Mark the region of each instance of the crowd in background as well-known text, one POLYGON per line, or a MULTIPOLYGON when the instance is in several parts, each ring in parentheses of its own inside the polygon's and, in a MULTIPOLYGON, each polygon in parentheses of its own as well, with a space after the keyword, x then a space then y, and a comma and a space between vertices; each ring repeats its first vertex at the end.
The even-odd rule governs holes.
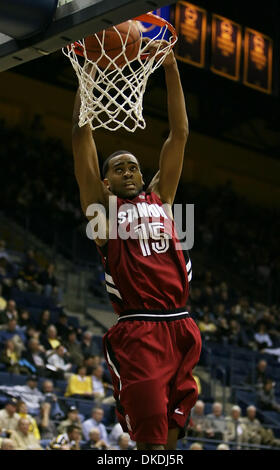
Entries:
POLYGON ((29 250, 21 263, 14 264, 9 250, 2 239, 0 254, 0 259, 4 260, 8 273, 15 272, 22 274, 11 279, 3 267, 0 278, 0 372, 13 374, 5 376, 7 382, 0 382, 0 448, 4 450, 13 449, 43 449, 42 443, 47 440, 47 449, 93 449, 131 449, 135 445, 116 422, 114 411, 115 401, 112 395, 111 378, 103 357, 100 341, 96 342, 93 333, 84 327, 80 327, 79 322, 74 326, 62 307, 57 308, 57 302, 53 302, 57 310, 30 311, 27 307, 17 305, 16 301, 9 296, 14 285, 29 292, 34 292, 43 298, 51 295, 56 300, 59 287, 58 281, 51 283, 54 277, 52 264, 45 270, 36 265, 33 250, 29 250), (81 401, 88 403, 87 412, 91 409, 90 416, 86 416, 80 413, 79 408, 81 401), (106 406, 111 412, 107 422, 109 429, 102 423, 106 406), (26 276, 26 267, 37 266, 38 272, 34 274, 36 270, 32 269, 32 276, 26 276), (22 377, 20 384, 8 383, 12 376, 17 378, 22 377), (24 287, 18 285, 19 280, 23 282, 24 287))
MULTIPOLYGON (((114 440, 107 438, 99 425, 93 425, 86 433, 83 418, 78 409, 67 409, 64 400, 59 400, 55 386, 56 380, 64 380, 68 384, 62 396, 91 400, 102 416, 102 405, 114 405, 110 377, 100 350, 90 331, 72 325, 62 307, 62 290, 56 277, 54 265, 40 266, 33 249, 27 250, 21 264, 13 263, 9 257, 9 249, 4 239, 0 242, 0 363, 5 371, 28 376, 26 385, 0 387, 0 392, 10 397, 1 411, 13 425, 12 431, 0 422, 2 448, 18 448, 22 445, 32 448, 40 447, 40 439, 48 439, 50 448, 133 448, 134 443, 117 427, 119 434, 114 440), (51 307, 34 316, 24 306, 19 308, 12 296, 13 289, 35 293, 49 299, 51 307), (54 321, 51 308, 59 309, 54 321), (39 390, 38 379, 44 379, 39 390)), ((268 353, 280 357, 280 300, 277 286, 280 281, 280 258, 278 254, 279 213, 275 210, 254 207, 235 194, 229 183, 214 190, 193 184, 179 187, 176 202, 195 203, 195 244, 189 255, 193 260, 193 278, 188 305, 188 309, 198 323, 204 341, 238 346, 268 353)), ((23 214, 29 218, 31 231, 48 243, 52 241, 54 232, 61 233, 66 246, 72 246, 71 234, 80 233, 85 221, 80 209, 79 195, 74 176, 72 159, 58 140, 47 139, 43 143, 36 133, 24 134, 18 129, 9 130, 3 124, 0 131, 3 144, 0 150, 1 165, 0 180, 0 191, 3 213, 19 223, 23 223, 23 214)), ((200 401, 194 410, 188 433, 194 438, 219 436, 222 440, 242 445, 248 443, 279 446, 274 434, 266 437, 252 407, 244 418, 236 407, 231 415, 223 418, 223 431, 213 429, 216 418, 214 403, 212 415, 197 419, 204 403, 200 401), (230 430, 232 426, 239 432, 233 437, 230 430), (256 428, 256 438, 251 438, 251 429, 256 428)), ((277 412, 277 402, 272 398, 273 378, 268 377, 261 386, 262 400, 273 402, 277 412)), ((90 289, 94 295, 105 296, 102 280, 102 275, 99 271, 90 289)), ((91 242, 90 251, 85 248, 85 258, 95 257, 91 242)), ((204 449, 199 442, 194 442, 194 451, 204 449)), ((119 425, 111 421, 111 427, 119 425)))
POLYGON ((62 289, 58 282, 55 272, 55 266, 51 262, 44 266, 41 266, 36 258, 35 253, 33 249, 28 249, 25 254, 22 254, 22 258, 19 262, 15 262, 7 250, 6 241, 0 238, 0 278, 1 292, 5 297, 10 299, 13 295, 14 289, 24 292, 32 292, 43 295, 49 299, 49 306, 54 308, 60 306, 62 301, 62 289))
MULTIPOLYGON (((0 186, 1 209, 9 216, 26 225, 37 235, 49 243, 57 242, 60 250, 69 256, 76 254, 76 260, 99 259, 91 242, 85 236, 86 221, 80 208, 79 191, 74 175, 73 158, 65 149, 60 141, 48 138, 43 140, 40 133, 40 116, 36 116, 29 133, 16 128, 8 129, 2 121, 0 128, 1 147, 0 152, 1 163, 0 186)), ((278 235, 280 228, 279 210, 260 207, 248 203, 245 199, 235 193, 229 181, 223 186, 212 189, 203 187, 195 183, 179 184, 175 203, 190 203, 195 205, 195 242, 191 255, 199 259, 194 274, 197 273, 199 265, 219 275, 220 279, 238 287, 242 295, 250 295, 253 299, 266 303, 280 302, 278 287, 280 280, 280 257, 278 247, 278 235)), ((149 169, 143 168, 147 184, 153 176, 149 169)), ((99 154, 100 162, 107 156, 99 154)), ((141 155, 136 155, 139 159, 141 164, 141 155)))
POLYGON ((102 422, 104 414, 104 410, 100 406, 96 405, 92 409, 90 417, 86 418, 80 414, 78 408, 70 405, 61 419, 53 418, 51 413, 52 403, 50 399, 58 401, 54 391, 46 393, 45 388, 49 390, 52 382, 48 380, 48 388, 43 386, 47 385, 47 380, 43 385, 42 393, 37 389, 35 379, 29 379, 26 387, 30 387, 35 392, 42 395, 38 413, 32 415, 23 399, 9 398, 0 412, 0 450, 113 450, 131 450, 135 447, 135 443, 131 441, 128 434, 123 432, 120 425, 117 423, 110 427, 110 433, 102 422))
POLYGON ((276 352, 280 345, 280 307, 277 305, 268 305, 264 303, 255 301, 250 296, 240 295, 238 290, 224 281, 215 280, 215 276, 211 270, 200 274, 198 272, 193 283, 190 295, 188 308, 198 323, 202 336, 205 341, 210 341, 242 347, 257 351, 276 352))
MULTIPOLYGON (((248 406, 246 410, 246 415, 242 416, 241 408, 237 405, 232 406, 229 415, 225 416, 223 413, 222 403, 218 402, 213 402, 211 413, 205 413, 205 404, 202 400, 198 400, 192 410, 191 419, 191 424, 188 430, 188 435, 198 441, 203 438, 224 441, 228 449, 219 449, 229 451, 229 445, 234 445, 234 450, 247 450, 251 448, 257 449, 259 445, 275 448, 280 448, 280 439, 276 438, 272 429, 263 426, 256 416, 257 408, 253 405, 248 406)), ((195 450, 203 450, 203 443, 201 443, 202 449, 195 450)))

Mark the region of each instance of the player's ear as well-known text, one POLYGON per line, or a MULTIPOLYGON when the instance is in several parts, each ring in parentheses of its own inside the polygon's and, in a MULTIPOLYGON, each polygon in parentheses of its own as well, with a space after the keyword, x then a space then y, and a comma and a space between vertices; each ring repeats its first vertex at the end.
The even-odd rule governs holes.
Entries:
POLYGON ((108 189, 110 190, 110 187, 109 182, 107 178, 105 178, 104 177, 103 182, 107 188, 108 189))

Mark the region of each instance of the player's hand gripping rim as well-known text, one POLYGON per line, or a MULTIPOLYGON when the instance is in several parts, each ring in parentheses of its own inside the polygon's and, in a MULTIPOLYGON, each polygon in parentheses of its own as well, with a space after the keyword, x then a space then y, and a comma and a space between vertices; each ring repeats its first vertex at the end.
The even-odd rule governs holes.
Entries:
MULTIPOLYGON (((162 39, 160 40, 152 40, 148 38, 142 38, 142 43, 146 44, 143 49, 142 51, 142 55, 151 57, 156 56, 155 59, 157 61, 165 54, 166 50, 166 48, 170 46, 170 43, 167 41, 162 39)), ((172 48, 162 63, 163 66, 167 66, 172 65, 176 63, 176 59, 172 48)))

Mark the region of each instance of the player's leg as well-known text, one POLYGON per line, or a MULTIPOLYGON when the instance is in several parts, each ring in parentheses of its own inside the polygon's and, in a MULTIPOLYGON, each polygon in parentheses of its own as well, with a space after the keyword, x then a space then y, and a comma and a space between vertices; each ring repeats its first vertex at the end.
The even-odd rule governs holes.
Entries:
POLYGON ((168 440, 166 445, 164 446, 165 450, 176 450, 177 446, 178 437, 179 435, 180 429, 176 427, 168 430, 168 440))
POLYGON ((196 381, 193 377, 192 372, 200 357, 201 345, 201 338, 199 329, 192 319, 185 319, 173 327, 177 328, 176 335, 176 344, 181 352, 183 351, 183 356, 181 356, 180 364, 169 394, 168 415, 168 441, 165 448, 169 450, 175 450, 177 446, 177 441, 185 435, 185 428, 188 422, 191 410, 197 401, 198 393, 196 381))
POLYGON ((157 323, 155 329, 154 322, 133 321, 120 323, 111 329, 105 340, 105 356, 109 365, 115 392, 114 396, 117 402, 118 418, 125 432, 129 432, 131 439, 138 443, 137 448, 141 450, 164 450, 168 436, 168 416, 169 384, 172 379, 177 363, 165 359, 174 357, 173 351, 174 347, 173 337, 169 337, 169 326, 167 322, 157 323), (151 337, 154 344, 151 353, 151 337), (153 352, 157 350, 157 355, 153 352))
POLYGON ((150 450, 165 450, 165 449, 164 445, 148 444, 147 445, 147 449, 150 450))
POLYGON ((177 443, 179 439, 183 438, 185 434, 185 430, 186 430, 190 421, 191 414, 190 416, 190 413, 185 424, 184 428, 177 427, 169 428, 168 433, 168 440, 166 446, 165 444, 165 449, 168 450, 176 450, 177 448, 177 443))
POLYGON ((147 444, 145 443, 139 442, 135 443, 137 444, 137 450, 147 450, 147 444))
POLYGON ((163 445, 152 444, 144 443, 137 442, 137 450, 165 450, 165 446, 163 445))

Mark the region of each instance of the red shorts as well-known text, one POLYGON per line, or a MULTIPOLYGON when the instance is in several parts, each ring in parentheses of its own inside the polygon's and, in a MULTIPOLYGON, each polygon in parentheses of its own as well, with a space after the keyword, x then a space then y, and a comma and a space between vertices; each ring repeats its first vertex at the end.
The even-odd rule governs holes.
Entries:
POLYGON ((192 370, 199 360, 201 349, 201 334, 196 324, 191 317, 167 321, 127 320, 121 320, 106 333, 103 340, 104 348, 104 354, 111 372, 115 398, 117 403, 117 417, 124 431, 129 433, 133 441, 154 444, 167 444, 168 429, 177 427, 184 428, 190 411, 196 402, 198 394, 196 383, 192 375, 192 370))

